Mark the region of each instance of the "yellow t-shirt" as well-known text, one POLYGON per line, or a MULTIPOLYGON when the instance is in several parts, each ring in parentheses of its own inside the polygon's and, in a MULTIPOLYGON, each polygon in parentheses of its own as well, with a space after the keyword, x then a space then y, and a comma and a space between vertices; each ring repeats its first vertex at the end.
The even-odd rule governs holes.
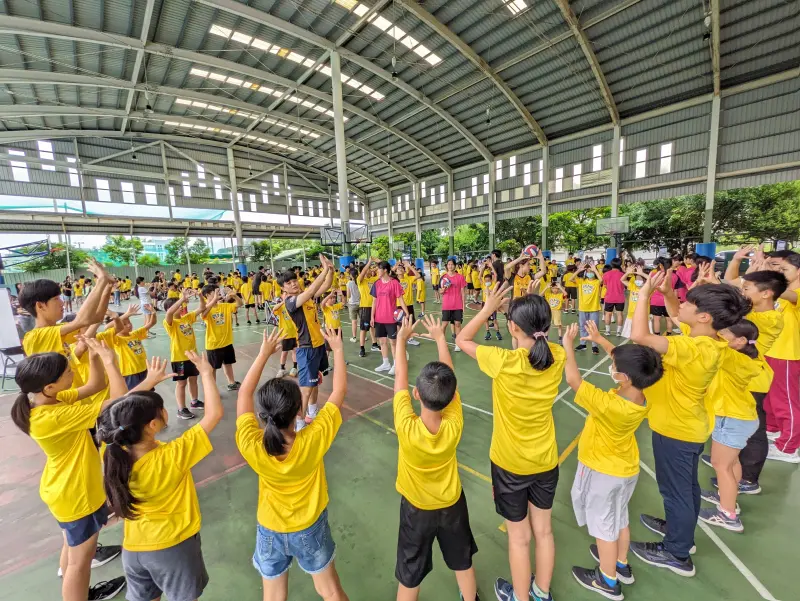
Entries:
POLYGON ((431 277, 431 281, 434 286, 439 284, 440 278, 440 269, 437 267, 433 267, 430 269, 431 277))
POLYGON ((622 478, 631 477, 639 473, 639 453, 635 432, 648 413, 650 407, 637 404, 617 394, 615 389, 604 391, 584 380, 575 396, 575 403, 587 410, 588 414, 579 442, 578 451, 578 460, 591 469, 606 475, 622 478))
POLYGON ((426 290, 425 281, 422 279, 418 279, 415 281, 416 293, 416 300, 419 304, 426 301, 426 290))
POLYGON ((600 295, 601 282, 597 278, 591 279, 583 277, 576 277, 576 281, 578 289, 578 297, 579 303, 578 310, 582 312, 597 312, 601 310, 600 295))
POLYGON ((206 331, 205 346, 206 350, 212 350, 225 347, 233 343, 232 315, 236 313, 237 307, 236 303, 218 302, 205 317, 206 331))
POLYGON ((173 275, 172 279, 177 282, 179 282, 181 281, 183 277, 181 273, 177 271, 173 274, 173 275))
POLYGON ((520 297, 526 295, 528 286, 531 280, 531 276, 528 274, 523 277, 517 275, 513 276, 513 291, 512 298, 520 297))
POLYGON ((23 339, 23 348, 27 356, 39 353, 56 352, 68 358, 74 375, 72 388, 78 388, 86 382, 82 377, 69 344, 76 342, 77 331, 72 332, 62 339, 61 330, 64 324, 59 324, 54 326, 38 327, 27 332, 23 339))
POLYGON ((84 284, 81 282, 76 282, 73 286, 74 297, 81 297, 83 296, 84 284))
POLYGON ((441 422, 438 432, 432 434, 413 410, 411 396, 408 389, 395 393, 393 402, 394 414, 394 426, 399 440, 398 469, 396 490, 415 507, 424 510, 432 510, 450 507, 460 499, 462 488, 458 472, 456 450, 462 434, 464 424, 460 396, 457 392, 449 404, 441 413, 441 422))
POLYGON ((252 284, 249 280, 247 283, 243 283, 239 291, 242 296, 244 304, 253 304, 255 303, 252 284))
MULTIPOLYGON (((787 360, 796 360, 800 359, 800 308, 796 305, 784 299, 778 299, 778 304, 777 309, 783 316, 785 325, 766 356, 776 359, 787 360)), ((794 291, 800 295, 800 288, 794 291)))
POLYGON ((198 278, 193 278, 191 281, 191 287, 196 290, 200 288, 199 287, 200 282, 198 278))
POLYGON ((722 350, 728 346, 724 341, 705 336, 689 337, 689 327, 681 323, 682 336, 672 336, 667 339, 669 347, 663 358, 664 374, 661 380, 644 392, 651 406, 649 421, 651 429, 664 436, 687 442, 704 443, 710 432, 710 419, 713 414, 713 407, 707 394, 709 387, 719 368, 722 350))
POLYGON ((196 352, 197 348, 193 325, 197 318, 197 311, 192 311, 181 317, 174 316, 171 325, 164 318, 163 325, 170 339, 170 362, 180 362, 187 361, 186 351, 192 351, 196 352))
POLYGON ((372 285, 377 281, 378 277, 366 277, 359 281, 357 283, 360 295, 360 302, 359 306, 362 308, 371 308, 374 300, 370 293, 372 285))
POLYGON ((641 287, 637 286, 635 282, 635 278, 629 278, 627 286, 627 290, 629 291, 628 300, 628 305, 627 318, 632 318, 639 299, 641 287))
POLYGON ((169 289, 167 293, 167 298, 170 299, 177 299, 181 298, 181 293, 176 290, 169 289))
POLYGON ((280 297, 282 292, 281 287, 278 283, 276 279, 272 281, 273 292, 273 296, 276 298, 280 297))
POLYGON ((562 378, 566 356, 562 347, 549 343, 555 362, 547 370, 537 371, 532 368, 528 360, 529 349, 508 350, 500 347, 481 345, 477 347, 477 359, 480 369, 493 379, 492 391, 493 405, 493 430, 490 451, 490 460, 503 469, 518 475, 529 475, 552 470, 559 463, 552 409, 562 378))
MULTIPOLYGON (((783 314, 776 310, 771 310, 760 312, 751 312, 745 317, 754 323, 759 329, 759 335, 756 342, 756 347, 761 355, 765 355, 771 349, 781 332, 784 326, 784 321, 783 314)), ((768 392, 774 376, 774 372, 765 360, 763 370, 754 378, 749 383, 748 390, 752 392, 759 392, 764 393, 768 392)))
POLYGON ((236 292, 240 292, 241 286, 242 288, 243 283, 242 279, 239 277, 235 276, 232 280, 231 285, 234 289, 236 292))
POLYGON ((341 328, 341 323, 340 312, 343 306, 343 303, 333 303, 335 304, 323 306, 322 311, 326 328, 341 328))
POLYGON ((562 281, 565 288, 573 288, 577 286, 576 280, 576 276, 575 272, 568 272, 563 275, 562 281))
POLYGON ((558 291, 554 293, 550 287, 547 287, 544 293, 544 297, 553 312, 560 312, 562 309, 564 301, 564 295, 562 292, 558 291))
POLYGON ((573 258, 567 258, 565 261, 565 265, 569 266, 570 265, 574 265, 576 262, 577 261, 573 258))
POLYGON ((722 349, 720 367, 708 391, 708 395, 711 399, 714 415, 744 420, 754 420, 758 419, 755 399, 748 389, 750 382, 763 372, 766 362, 761 354, 758 359, 753 359, 727 346, 722 349))
MULTIPOLYGON (((402 278, 398 278, 403 291, 402 301, 404 301, 407 306, 413 306, 413 290, 415 278, 409 274, 405 274, 402 278)), ((397 307, 402 305, 401 299, 397 298, 397 307)))
POLYGON ((470 283, 472 283, 474 289, 481 289, 481 279, 479 271, 476 269, 472 269, 470 275, 471 280, 470 283))
POLYGON ((556 278, 558 274, 558 267, 559 266, 550 264, 547 268, 548 274, 548 275, 552 280, 552 278, 556 278))
POLYGON ((253 413, 243 414, 236 420, 236 444, 245 460, 259 477, 258 523, 265 528, 281 533, 291 533, 306 529, 316 521, 328 505, 329 499, 323 459, 331 445, 342 423, 341 414, 337 406, 326 402, 312 423, 297 433, 290 452, 282 459, 268 455, 263 443, 263 433, 253 413))
POLYGON ((279 323, 279 329, 283 330, 286 339, 296 339, 298 335, 296 325, 289 314, 284 302, 280 302, 273 307, 273 314, 277 316, 279 323))
POLYGON ((198 533, 201 526, 201 514, 191 468, 212 452, 212 446, 208 436, 198 423, 177 438, 165 443, 159 441, 158 446, 141 457, 134 463, 129 482, 131 492, 138 501, 133 508, 139 517, 133 520, 124 520, 123 548, 129 551, 156 551, 174 546, 198 533))
POLYGON ((91 514, 102 506, 106 501, 100 457, 89 432, 95 425, 103 403, 100 399, 91 404, 78 403, 78 390, 70 389, 57 394, 58 403, 31 408, 30 417, 30 436, 44 452, 47 458, 41 478, 39 491, 41 497, 58 522, 72 522, 91 514))
POLYGON ((121 375, 126 376, 140 373, 147 370, 147 356, 141 341, 147 338, 147 331, 144 327, 133 330, 128 336, 115 335, 111 340, 114 349, 118 357, 121 375))
POLYGON ((261 295, 265 298, 270 298, 273 288, 271 283, 266 281, 262 281, 259 285, 259 291, 261 295))

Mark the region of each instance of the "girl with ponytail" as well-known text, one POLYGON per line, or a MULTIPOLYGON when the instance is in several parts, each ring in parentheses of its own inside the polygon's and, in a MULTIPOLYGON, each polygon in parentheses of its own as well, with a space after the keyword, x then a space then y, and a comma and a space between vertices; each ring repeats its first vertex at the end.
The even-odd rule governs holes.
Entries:
POLYGON ((33 439, 45 453, 47 458, 40 484, 40 496, 62 528, 64 540, 60 561, 62 575, 62 598, 66 601, 83 601, 113 596, 126 584, 122 577, 89 588, 90 572, 100 530, 108 520, 100 457, 89 432, 95 425, 102 409, 110 403, 109 396, 96 394, 105 388, 107 374, 111 393, 122 394, 126 388, 118 367, 115 352, 92 338, 79 337, 80 342, 89 348, 89 378, 85 385, 73 389, 73 373, 68 359, 60 353, 50 352, 31 355, 22 361, 17 369, 15 380, 21 390, 10 411, 13 423, 33 439))
POLYGON ((301 569, 312 576, 316 591, 325 599, 349 601, 342 587, 333 560, 335 548, 328 520, 328 492, 323 459, 342 424, 341 409, 346 391, 347 374, 341 335, 324 328, 322 333, 334 355, 333 389, 326 402, 310 425, 296 432, 295 421, 302 407, 300 387, 292 380, 270 379, 256 391, 259 380, 270 356, 280 349, 284 331, 275 328, 270 335, 265 330, 262 346, 239 390, 237 405, 236 442, 242 456, 259 477, 259 489, 257 537, 253 563, 262 577, 265 599, 286 599, 288 588, 288 570, 295 557, 301 569))
POLYGON ((468 355, 476 359, 480 370, 492 378, 493 430, 490 450, 491 472, 496 510, 505 520, 509 538, 509 557, 511 568, 511 582, 498 578, 494 589, 499 599, 527 599, 529 594, 537 601, 551 601, 550 586, 554 567, 555 547, 551 526, 552 506, 559 475, 558 454, 552 410, 562 378, 566 357, 563 348, 548 341, 551 313, 549 305, 543 297, 531 294, 515 297, 509 306, 508 296, 514 288, 507 283, 487 293, 483 309, 457 334, 456 344, 468 355), (478 344, 473 340, 491 314, 506 307, 509 330, 516 344, 514 350, 478 344), (535 580, 531 583, 530 538, 535 540, 535 580))
POLYGON ((215 379, 214 370, 205 356, 186 350, 186 356, 196 367, 202 379, 204 394, 204 415, 198 423, 177 438, 163 444, 155 436, 166 427, 169 418, 162 397, 152 389, 160 382, 175 375, 166 373, 167 361, 157 358, 150 360, 147 378, 139 387, 115 401, 105 409, 99 420, 98 437, 107 445, 104 461, 105 490, 111 509, 124 520, 122 562, 128 581, 128 599, 152 599, 164 594, 167 599, 198 599, 209 581, 203 560, 200 537, 201 517, 191 469, 212 451, 209 435, 223 417, 223 409, 215 379))

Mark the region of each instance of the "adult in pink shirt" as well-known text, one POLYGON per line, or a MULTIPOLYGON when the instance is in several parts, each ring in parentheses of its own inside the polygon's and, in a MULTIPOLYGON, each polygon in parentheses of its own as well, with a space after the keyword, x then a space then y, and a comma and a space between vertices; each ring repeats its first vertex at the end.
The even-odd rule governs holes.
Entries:
POLYGON ((604 313, 605 335, 610 335, 610 326, 613 313, 616 312, 616 335, 621 336, 624 322, 623 313, 625 306, 625 286, 622 281, 624 275, 621 268, 622 262, 620 258, 613 258, 610 263, 611 269, 604 273, 602 279, 603 286, 607 289, 604 300, 604 313))
MULTIPOLYGON (((449 287, 445 288, 440 281, 440 287, 442 291, 442 320, 445 331, 447 330, 448 323, 451 323, 453 328, 453 339, 460 332, 463 319, 464 299, 467 283, 464 277, 460 274, 456 272, 456 264, 452 259, 448 259, 446 266, 446 273, 441 277, 449 279, 449 287)), ((455 346, 455 351, 462 350, 457 346, 455 346)))
POLYGON ((674 273, 677 275, 677 279, 675 291, 678 298, 681 303, 685 302, 688 290, 692 283, 692 277, 697 268, 694 262, 695 254, 691 253, 684 258, 679 254, 672 257, 674 273))
POLYGON ((394 364, 389 362, 389 348, 391 348, 392 358, 394 358, 398 325, 394 317, 394 312, 397 307, 397 302, 400 298, 400 305, 407 315, 409 310, 402 299, 404 293, 400 282, 391 275, 391 267, 388 262, 384 261, 377 266, 378 279, 372 286, 371 294, 375 299, 372 306, 371 325, 374 329, 380 345, 382 357, 382 364, 375 369, 376 372, 386 372, 394 376, 394 364), (387 346, 387 337, 390 342, 387 346))
MULTIPOLYGON (((674 324, 668 315, 665 305, 665 301, 662 293, 657 290, 650 296, 650 315, 652 316, 653 334, 661 334, 661 317, 665 318, 666 322, 666 333, 671 333, 674 324)), ((672 263, 669 258, 659 257, 655 262, 655 270, 665 272, 671 269, 672 263)), ((677 273, 671 272, 671 283, 674 290, 678 278, 677 273)))

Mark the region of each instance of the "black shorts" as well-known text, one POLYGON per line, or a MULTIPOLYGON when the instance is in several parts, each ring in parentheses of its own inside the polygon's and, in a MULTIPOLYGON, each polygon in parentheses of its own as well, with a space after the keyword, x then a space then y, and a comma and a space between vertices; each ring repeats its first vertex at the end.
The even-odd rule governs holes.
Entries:
POLYGON ((243 298, 241 293, 239 292, 237 292, 236 295, 239 298, 243 298))
POLYGON ((491 462, 491 475, 496 511, 500 516, 512 522, 519 522, 525 520, 528 514, 528 502, 540 509, 547 510, 552 509, 555 493, 559 477, 559 470, 558 466, 548 471, 530 475, 518 475, 507 471, 491 462))
POLYGON ((442 321, 445 322, 459 322, 459 323, 463 321, 463 308, 458 310, 442 310, 442 321))
POLYGON ((407 305, 408 311, 408 313, 411 318, 411 323, 415 323, 416 321, 415 311, 414 308, 414 303, 407 305))
POLYGON ((620 303, 614 303, 604 302, 604 312, 612 312, 614 311, 621 312, 624 310, 625 304, 624 302, 620 303))
POLYGON ((281 341, 281 350, 285 352, 291 351, 297 347, 297 338, 286 338, 281 341))
POLYGON ((468 509, 463 490, 457 502, 450 507, 434 510, 422 510, 411 504, 405 497, 401 497, 399 530, 395 576, 402 585, 409 588, 418 587, 433 567, 432 553, 433 541, 437 540, 444 560, 448 568, 455 571, 463 571, 472 567, 472 557, 478 550, 470 527, 468 509))
POLYGON ((397 329, 398 327, 396 323, 375 323, 375 332, 377 338, 388 338, 395 341, 397 334, 397 329))
POLYGON ((359 307, 359 313, 360 331, 369 331, 371 327, 370 322, 371 324, 372 307, 359 307))
POLYGON ((565 290, 567 294, 568 299, 577 299, 578 297, 577 288, 575 287, 566 287, 565 290))
POLYGON ((470 290, 474 290, 474 285, 472 283, 468 283, 467 285, 467 289, 470 290))
POLYGON ((439 284, 436 284, 432 285, 433 290, 439 291, 438 290, 440 289, 440 285, 439 284))
POLYGON ((243 306, 246 308, 253 308, 255 307, 255 303, 250 303, 243 306))
POLYGON ((650 315, 660 317, 669 317, 665 306, 656 306, 650 305, 650 315))
POLYGON ((188 360, 184 361, 176 362, 171 362, 171 368, 174 374, 173 381, 183 381, 191 377, 195 377, 199 375, 199 373, 195 364, 188 360))
POLYGON ((220 369, 223 365, 236 363, 236 358, 234 349, 232 344, 216 349, 206 351, 208 360, 211 366, 215 369, 220 369))

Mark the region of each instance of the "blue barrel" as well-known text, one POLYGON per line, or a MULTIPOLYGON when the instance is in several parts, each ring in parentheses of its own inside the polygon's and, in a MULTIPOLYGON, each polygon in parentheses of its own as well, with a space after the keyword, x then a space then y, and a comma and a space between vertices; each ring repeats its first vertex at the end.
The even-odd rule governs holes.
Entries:
POLYGON ((695 250, 696 254, 714 258, 716 254, 716 243, 701 243, 696 245, 695 250))
POLYGON ((610 264, 611 260, 612 260, 617 257, 617 251, 616 247, 608 247, 610 248, 606 248, 605 254, 606 260, 606 264, 610 264))

